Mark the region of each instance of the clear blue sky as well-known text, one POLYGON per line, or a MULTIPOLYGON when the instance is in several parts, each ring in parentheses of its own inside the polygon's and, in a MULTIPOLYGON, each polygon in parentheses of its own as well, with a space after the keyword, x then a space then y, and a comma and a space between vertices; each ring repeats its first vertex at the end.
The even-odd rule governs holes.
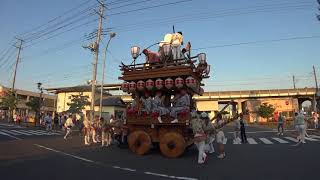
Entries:
MULTIPOLYGON (((106 79, 107 83, 115 83, 120 73, 118 69, 119 61, 130 64, 130 47, 135 44, 144 47, 162 40, 164 34, 172 31, 172 25, 175 25, 175 30, 183 32, 185 41, 191 41, 193 48, 214 47, 195 51, 194 54, 201 52, 207 53, 208 61, 212 66, 211 78, 206 83, 206 90, 233 90, 279 88, 292 88, 292 75, 297 75, 297 87, 310 87, 315 85, 312 75, 312 65, 316 65, 318 76, 320 65, 319 53, 320 41, 320 22, 316 20, 317 6, 316 0, 239 0, 235 1, 227 0, 195 0, 183 3, 116 15, 108 15, 131 10, 174 2, 181 0, 163 1, 150 0, 140 3, 144 0, 112 0, 113 4, 106 9, 107 15, 103 23, 104 28, 110 28, 118 34, 111 42, 109 49, 112 54, 108 54, 107 74, 106 79), (310 36, 318 36, 318 38, 313 38, 229 46, 230 44, 310 36), (133 5, 125 6, 129 3, 133 5)), ((45 87, 59 87, 83 84, 91 78, 92 69, 91 65, 93 56, 89 51, 82 48, 83 45, 87 45, 90 41, 84 40, 84 36, 92 32, 97 26, 97 22, 92 23, 62 34, 48 40, 42 40, 56 34, 98 18, 91 9, 89 17, 85 13, 76 16, 79 21, 53 33, 44 36, 39 43, 24 48, 22 52, 22 58, 17 76, 17 88, 34 90, 37 82, 42 81, 45 87)), ((14 37, 31 30, 45 23, 86 1, 87 0, 57 0, 53 1, 45 0, 0 0, 0 53, 11 45, 14 37)), ((7 85, 12 81, 12 70, 11 65, 14 61, 16 53, 11 46, 13 55, 4 66, 0 68, 0 84, 7 85)), ((63 16, 57 22, 97 3, 95 0, 91 1, 63 16)), ((100 63, 98 79, 101 79, 101 65, 100 63)), ((107 36, 103 40, 106 44, 107 36)), ((0 65, 4 60, 0 60, 0 65)))

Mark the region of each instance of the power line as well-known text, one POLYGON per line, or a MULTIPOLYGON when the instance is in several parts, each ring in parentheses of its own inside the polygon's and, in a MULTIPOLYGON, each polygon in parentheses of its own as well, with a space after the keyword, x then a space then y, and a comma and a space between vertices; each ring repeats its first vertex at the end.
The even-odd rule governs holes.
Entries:
POLYGON ((246 45, 251 44, 268 43, 284 41, 298 40, 309 39, 313 39, 320 38, 320 35, 315 35, 311 36, 300 36, 295 37, 283 38, 267 40, 252 41, 246 42, 235 43, 222 45, 217 45, 204 47, 192 49, 195 50, 201 50, 215 48, 228 47, 233 46, 246 45))
POLYGON ((292 9, 302 9, 302 8, 310 6, 312 4, 307 4, 301 5, 301 3, 298 4, 281 6, 280 5, 282 4, 273 4, 266 6, 260 6, 262 5, 256 6, 251 6, 244 8, 239 8, 227 9, 216 12, 199 13, 193 14, 186 14, 172 17, 164 18, 151 19, 139 22, 132 23, 127 25, 122 25, 113 27, 110 29, 124 30, 124 31, 128 30, 129 31, 141 29, 150 26, 150 27, 154 25, 173 23, 178 23, 189 22, 194 21, 207 20, 215 18, 219 18, 223 17, 232 16, 244 15, 257 13, 270 12, 287 10, 292 9), (134 27, 137 26, 140 28, 132 29, 132 27, 134 27), (122 27, 127 27, 125 28, 120 28, 122 27))
POLYGON ((110 16, 108 17, 112 16, 126 14, 133 12, 134 12, 150 9, 161 7, 165 6, 174 5, 178 4, 193 1, 191 0, 182 0, 180 1, 179 1, 167 3, 156 5, 144 7, 131 10, 118 12, 116 13, 109 14, 106 16, 110 16))
POLYGON ((66 11, 62 14, 54 18, 49 20, 49 21, 34 28, 26 32, 20 34, 19 36, 28 36, 30 35, 26 35, 32 33, 33 31, 37 31, 37 30, 42 28, 55 21, 62 18, 64 16, 71 13, 72 12, 78 9, 84 5, 90 2, 92 0, 86 0, 86 1, 82 3, 77 6, 70 9, 66 11))

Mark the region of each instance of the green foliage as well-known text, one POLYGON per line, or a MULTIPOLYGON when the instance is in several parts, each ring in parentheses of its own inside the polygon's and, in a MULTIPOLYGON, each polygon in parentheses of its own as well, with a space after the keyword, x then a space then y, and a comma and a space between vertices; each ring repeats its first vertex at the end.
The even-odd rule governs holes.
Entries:
POLYGON ((89 98, 88 96, 84 96, 80 94, 78 95, 72 95, 71 98, 71 103, 67 103, 67 104, 69 107, 70 108, 66 111, 73 114, 80 113, 81 113, 84 108, 85 110, 85 106, 90 105, 90 103, 88 99, 89 98))
POLYGON ((31 110, 37 113, 39 113, 40 106, 40 102, 38 97, 37 97, 30 99, 30 101, 26 103, 27 106, 31 108, 31 110))
POLYGON ((6 92, 4 96, 4 97, 1 98, 0 104, 1 106, 9 109, 10 110, 12 110, 16 108, 18 103, 18 99, 16 97, 14 93, 10 92, 6 92))
POLYGON ((257 112, 260 117, 261 115, 261 117, 269 119, 271 117, 272 117, 275 110, 275 108, 271 105, 267 103, 264 103, 258 107, 258 112, 257 112))
POLYGON ((16 97, 14 92, 5 92, 4 96, 2 98, 1 96, 0 102, 0 106, 4 107, 9 109, 10 114, 9 117, 9 121, 12 121, 13 120, 12 116, 13 118, 13 110, 16 109, 18 102, 18 98, 16 97))

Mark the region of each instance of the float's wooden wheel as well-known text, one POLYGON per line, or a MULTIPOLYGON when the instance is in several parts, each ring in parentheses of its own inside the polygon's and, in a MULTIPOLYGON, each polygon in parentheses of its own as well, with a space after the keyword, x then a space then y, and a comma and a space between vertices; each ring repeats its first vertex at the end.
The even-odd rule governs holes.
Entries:
POLYGON ((142 131, 138 130, 140 131, 135 131, 131 133, 130 134, 128 138, 128 143, 130 150, 136 154, 140 155, 144 155, 145 154, 150 150, 151 146, 151 139, 149 135, 146 132, 142 131))
POLYGON ((184 153, 185 148, 186 144, 184 139, 182 135, 178 133, 174 132, 167 132, 169 133, 165 133, 161 138, 160 136, 160 141, 159 146, 160 144, 160 149, 163 155, 170 158, 174 158, 178 157, 184 153))

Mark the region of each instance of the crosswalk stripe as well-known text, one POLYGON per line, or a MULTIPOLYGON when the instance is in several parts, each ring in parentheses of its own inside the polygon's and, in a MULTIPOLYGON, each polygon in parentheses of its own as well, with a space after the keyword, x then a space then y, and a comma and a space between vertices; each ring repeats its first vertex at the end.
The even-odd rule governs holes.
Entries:
POLYGON ((34 132, 29 131, 31 130, 20 130, 20 132, 29 133, 27 134, 36 135, 41 135, 41 134, 34 132))
POLYGON ((299 142, 296 138, 288 137, 284 137, 284 138, 297 143, 299 142))
POLYGON ((4 132, 0 131, 0 134, 6 136, 19 140, 23 140, 19 138, 11 135, 4 132))
POLYGON ((31 132, 35 133, 39 135, 48 135, 48 133, 44 131, 42 132, 41 132, 34 130, 29 130, 29 132, 31 132))
POLYGON ((3 132, 13 135, 21 135, 18 133, 14 132, 4 129, 2 129, 2 133, 3 132))
POLYGON ((248 143, 251 144, 259 144, 252 138, 247 138, 248 143))
POLYGON ((32 130, 34 131, 42 133, 45 133, 47 135, 61 135, 59 133, 49 132, 42 130, 32 130))
POLYGON ((316 135, 310 135, 311 138, 315 138, 320 139, 320 136, 316 135))
POLYGON ((21 132, 21 130, 17 131, 18 130, 11 130, 11 131, 22 134, 22 135, 26 135, 29 136, 33 134, 24 133, 26 132, 21 132))
POLYGON ((274 143, 269 140, 265 138, 259 138, 263 143, 268 144, 272 144, 274 143))
POLYGON ((10 131, 16 132, 14 133, 18 133, 18 135, 29 135, 30 136, 32 134, 27 134, 23 132, 21 132, 13 129, 10 131))
POLYGON ((305 137, 305 141, 306 140, 314 142, 320 141, 319 140, 311 138, 305 137))
POLYGON ((274 140, 282 144, 286 144, 289 143, 289 142, 279 138, 273 137, 275 138, 271 138, 274 140))

